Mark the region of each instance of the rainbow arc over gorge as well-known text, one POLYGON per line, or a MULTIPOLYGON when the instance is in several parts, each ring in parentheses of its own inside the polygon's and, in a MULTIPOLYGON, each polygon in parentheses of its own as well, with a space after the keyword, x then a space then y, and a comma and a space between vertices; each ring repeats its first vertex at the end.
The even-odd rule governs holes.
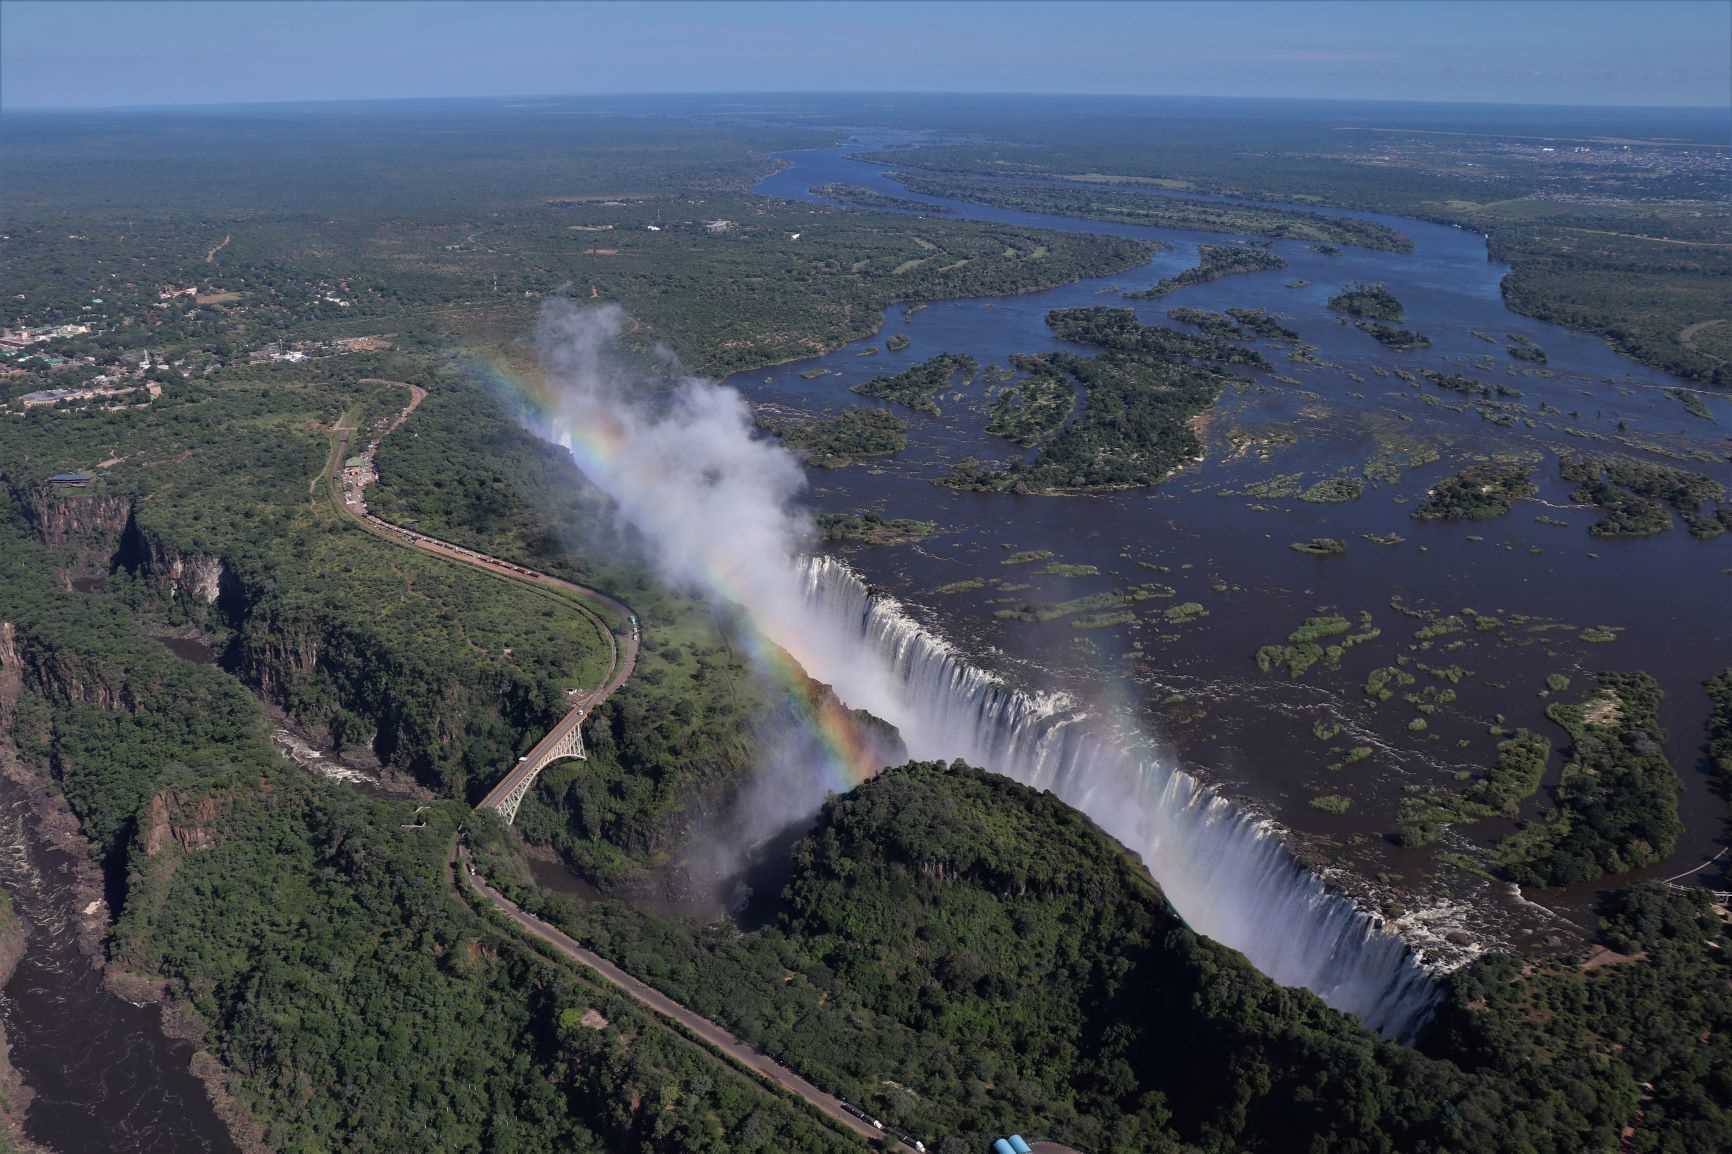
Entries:
MULTIPOLYGON (((825 789, 845 793, 883 769, 860 725, 834 693, 818 691, 799 656, 797 636, 782 640, 772 637, 742 608, 738 615, 745 628, 742 632, 752 664, 783 692, 822 751, 816 770, 823 775, 825 789)), ((477 363, 487 386, 516 409, 532 433, 567 449, 583 474, 605 491, 607 478, 626 485, 632 484, 629 433, 624 423, 603 413, 596 420, 579 422, 562 419, 556 391, 539 371, 527 371, 496 355, 477 363)), ((709 592, 724 604, 739 607, 748 603, 728 565, 720 558, 710 558, 703 576, 709 592)))

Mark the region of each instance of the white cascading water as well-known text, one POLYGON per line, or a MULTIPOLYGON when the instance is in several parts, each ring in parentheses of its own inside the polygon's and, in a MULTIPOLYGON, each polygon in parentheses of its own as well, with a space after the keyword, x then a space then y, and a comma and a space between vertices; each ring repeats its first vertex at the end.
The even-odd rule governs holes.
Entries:
POLYGON ((1387 1037, 1409 1039, 1426 1020, 1438 996, 1435 984, 1407 943, 1299 863, 1267 823, 1253 817, 1181 770, 1141 759, 1095 732, 1059 700, 1016 691, 968 662, 950 644, 928 632, 891 597, 872 594, 851 568, 831 557, 810 557, 800 562, 806 605, 822 621, 849 629, 892 670, 895 701, 854 701, 899 726, 913 757, 964 760, 1057 795, 1140 855, 1174 907, 1194 930, 1242 952, 1260 971, 1281 984, 1309 988, 1331 1006, 1352 1013, 1387 1037))

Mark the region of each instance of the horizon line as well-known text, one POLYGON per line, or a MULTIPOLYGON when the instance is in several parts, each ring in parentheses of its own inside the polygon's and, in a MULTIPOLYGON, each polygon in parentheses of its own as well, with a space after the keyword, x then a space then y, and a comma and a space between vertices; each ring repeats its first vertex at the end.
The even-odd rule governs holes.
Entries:
POLYGON ((219 101, 160 104, 72 105, 28 104, 21 106, 0 104, 0 117, 23 114, 114 113, 176 112, 448 102, 487 102, 593 100, 669 97, 993 97, 1003 98, 1112 100, 1117 99, 1219 101, 1270 104, 1293 103, 1376 105, 1399 107, 1562 109, 1586 111, 1629 111, 1728 112, 1732 104, 1647 103, 1643 104, 1585 104, 1530 101, 1407 99, 1385 97, 1255 96, 1188 93, 906 89, 869 90, 666 90, 476 95, 410 95, 219 101))

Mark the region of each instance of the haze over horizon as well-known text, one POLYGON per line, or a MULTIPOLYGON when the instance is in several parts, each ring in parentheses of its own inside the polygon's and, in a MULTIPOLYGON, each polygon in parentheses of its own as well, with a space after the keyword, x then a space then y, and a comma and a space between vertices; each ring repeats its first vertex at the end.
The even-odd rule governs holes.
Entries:
POLYGON ((1688 1, 1567 6, 1553 3, 1077 4, 495 4, 474 7, 435 3, 62 3, 0 2, 0 110, 84 109, 337 100, 768 92, 1043 93, 1576 105, 1723 107, 1732 104, 1732 4, 1688 1))

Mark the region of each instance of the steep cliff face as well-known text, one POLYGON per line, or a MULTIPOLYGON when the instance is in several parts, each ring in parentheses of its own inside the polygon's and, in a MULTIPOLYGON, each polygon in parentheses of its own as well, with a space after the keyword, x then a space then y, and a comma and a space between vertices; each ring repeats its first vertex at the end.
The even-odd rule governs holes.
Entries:
POLYGON ((10 486, 12 498, 36 537, 50 547, 105 560, 115 552, 131 519, 132 505, 129 497, 100 491, 68 490, 42 485, 27 487, 10 486))
POLYGON ((220 822, 230 807, 231 798, 225 794, 190 797, 178 791, 171 790, 152 795, 141 823, 140 842, 145 856, 153 858, 172 845, 188 853, 211 848, 218 843, 220 822))
POLYGON ((8 621, 0 621, 0 739, 10 730, 16 705, 22 686, 22 665, 15 623, 8 621))
POLYGON ((183 549, 141 526, 134 514, 128 518, 114 556, 114 564, 152 583, 163 596, 179 600, 188 608, 203 609, 217 605, 220 598, 242 593, 221 556, 183 549))
POLYGON ((332 747, 366 739, 381 763, 432 788, 462 794, 477 779, 489 779, 513 760, 516 735, 543 732, 565 712, 557 691, 527 673, 503 666, 486 673, 434 658, 420 660, 362 624, 325 616, 314 609, 287 607, 269 595, 255 603, 242 596, 237 632, 224 663, 269 701, 291 714, 310 738, 332 747))
POLYGON ((8 671, 14 667, 22 684, 53 702, 94 705, 107 710, 138 711, 140 704, 137 694, 127 679, 125 670, 85 654, 30 635, 13 635, 8 627, 10 659, 0 662, 0 684, 4 684, 8 671))

